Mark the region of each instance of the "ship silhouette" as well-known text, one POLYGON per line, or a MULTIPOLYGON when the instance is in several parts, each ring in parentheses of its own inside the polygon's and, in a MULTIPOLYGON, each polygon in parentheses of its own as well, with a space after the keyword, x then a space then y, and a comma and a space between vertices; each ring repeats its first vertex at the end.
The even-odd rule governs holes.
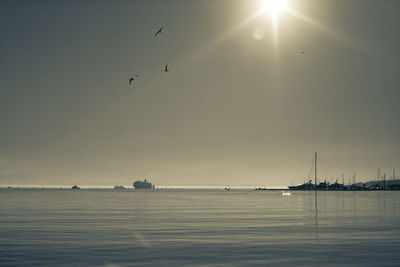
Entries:
POLYGON ((133 187, 136 189, 153 189, 156 187, 153 184, 146 179, 143 180, 145 181, 138 180, 133 183, 133 187))

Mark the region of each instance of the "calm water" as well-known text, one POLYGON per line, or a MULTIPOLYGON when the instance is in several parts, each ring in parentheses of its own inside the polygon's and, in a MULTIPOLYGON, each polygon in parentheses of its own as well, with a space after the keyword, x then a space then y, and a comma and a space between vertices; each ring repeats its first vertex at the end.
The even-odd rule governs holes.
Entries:
POLYGON ((286 266, 295 265, 314 266, 319 265, 400 266, 400 192, 318 192, 316 211, 314 192, 294 192, 289 196, 283 196, 280 191, 266 191, 174 190, 137 191, 89 190, 14 190, 1 189, 0 194, 0 266, 18 265, 85 266, 89 265, 102 266, 223 266, 256 266, 271 265, 286 266))

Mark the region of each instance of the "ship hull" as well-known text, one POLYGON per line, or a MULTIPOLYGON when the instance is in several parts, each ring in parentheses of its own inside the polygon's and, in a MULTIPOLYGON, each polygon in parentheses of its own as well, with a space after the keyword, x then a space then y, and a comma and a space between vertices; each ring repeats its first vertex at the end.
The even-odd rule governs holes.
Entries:
POLYGON ((152 189, 153 187, 152 183, 148 182, 139 181, 135 181, 133 184, 134 188, 137 189, 152 189))

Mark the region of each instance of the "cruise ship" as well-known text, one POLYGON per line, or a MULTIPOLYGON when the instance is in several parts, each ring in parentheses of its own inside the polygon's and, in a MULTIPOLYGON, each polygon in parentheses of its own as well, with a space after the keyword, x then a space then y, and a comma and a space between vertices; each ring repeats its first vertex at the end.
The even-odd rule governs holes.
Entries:
POLYGON ((138 180, 133 183, 133 187, 136 189, 153 189, 156 187, 150 182, 146 180, 148 179, 144 179, 144 181, 138 180))

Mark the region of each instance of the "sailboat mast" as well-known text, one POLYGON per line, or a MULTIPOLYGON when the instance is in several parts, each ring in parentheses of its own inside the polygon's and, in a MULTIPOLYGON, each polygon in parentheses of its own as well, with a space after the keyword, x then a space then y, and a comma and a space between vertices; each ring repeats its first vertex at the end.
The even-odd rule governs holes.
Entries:
POLYGON ((395 168, 393 168, 393 178, 394 182, 396 179, 395 172, 395 168))
POLYGON ((317 186, 317 152, 315 152, 315 161, 314 159, 315 163, 315 189, 317 186))

